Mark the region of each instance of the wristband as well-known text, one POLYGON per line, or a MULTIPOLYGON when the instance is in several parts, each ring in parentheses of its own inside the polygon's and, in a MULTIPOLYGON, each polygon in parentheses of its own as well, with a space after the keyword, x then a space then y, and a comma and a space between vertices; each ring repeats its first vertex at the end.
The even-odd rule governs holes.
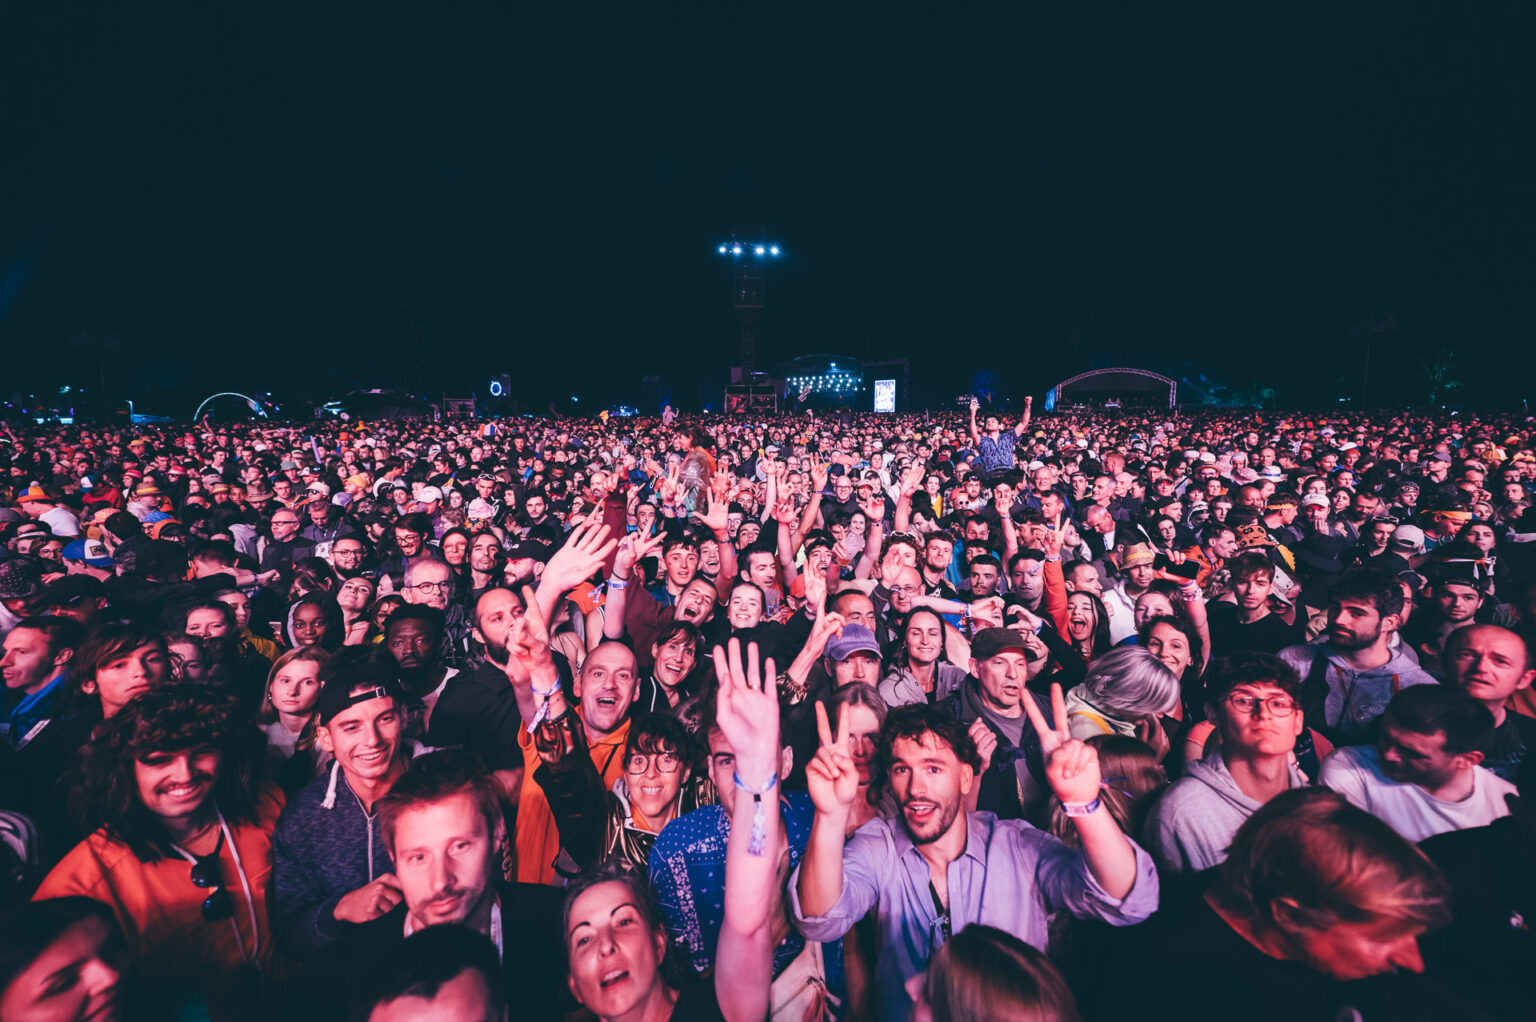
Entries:
POLYGON ((972 608, 970 604, 965 604, 962 608, 962 619, 967 620, 971 619, 972 615, 972 608))
POLYGON ((551 697, 560 689, 559 682, 546 690, 541 690, 535 685, 529 684, 533 695, 541 700, 540 704, 529 726, 530 734, 545 719, 549 712, 549 705, 551 697))
POLYGON ((1054 562, 1058 563, 1062 560, 1060 555, 1056 555, 1054 556, 1048 556, 1046 559, 1047 562, 1054 562))
POLYGON ((766 832, 762 796, 772 790, 778 783, 779 778, 776 773, 772 774, 760 789, 751 788, 742 781, 739 774, 733 771, 733 783, 739 790, 752 795, 754 803, 753 818, 749 836, 748 853, 754 857, 763 855, 766 843, 766 832))
POLYGON ((627 586, 627 581, 616 577, 610 576, 607 581, 608 588, 615 590, 624 590, 627 586))
POLYGON ((1062 808, 1065 814, 1070 817, 1082 817, 1089 816, 1100 808, 1101 804, 1100 798, 1096 796, 1093 800, 1085 803, 1075 802, 1061 802, 1062 808))

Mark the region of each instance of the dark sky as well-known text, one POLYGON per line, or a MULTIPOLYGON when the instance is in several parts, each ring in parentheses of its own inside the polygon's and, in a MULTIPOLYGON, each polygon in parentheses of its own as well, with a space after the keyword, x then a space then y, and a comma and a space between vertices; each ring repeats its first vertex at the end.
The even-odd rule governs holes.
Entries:
POLYGON ((770 280, 760 359, 818 351, 912 357, 918 401, 948 398, 990 369, 1004 389, 1040 393, 1069 372, 1119 363, 1278 387, 1281 400, 1302 403, 1358 391, 1365 326, 1378 321, 1371 387, 1378 400, 1423 400, 1420 361, 1451 348, 1469 400, 1518 402, 1531 361, 1536 213, 1529 5, 1510 2, 1457 5, 1055 5, 838 5, 444 4, 402 8, 322 3, 252 11, 217 5, 66 11, 64 4, 10 5, 0 20, 0 343, 11 388, 93 383, 92 356, 65 343, 82 332, 119 339, 110 387, 179 413, 180 394, 212 386, 322 395, 407 381, 420 392, 464 390, 506 370, 529 397, 637 398, 640 376, 655 371, 686 404, 714 392, 736 340, 716 243, 738 222, 762 222, 787 251, 770 280))

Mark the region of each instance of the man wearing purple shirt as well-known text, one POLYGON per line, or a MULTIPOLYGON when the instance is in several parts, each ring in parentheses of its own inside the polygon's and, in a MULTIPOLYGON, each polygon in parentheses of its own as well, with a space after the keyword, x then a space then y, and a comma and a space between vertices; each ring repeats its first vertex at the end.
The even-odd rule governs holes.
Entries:
POLYGON ((998 927, 1043 950, 1046 946, 1048 916, 1060 910, 1122 926, 1149 918, 1158 906, 1158 878, 1151 858, 1124 835, 1098 798, 1100 775, 1096 751, 1070 736, 1061 688, 1052 685, 1053 729, 1031 698, 1023 701, 1041 741, 1048 782, 1079 830, 1083 849, 1072 849, 1021 820, 999 820, 991 813, 962 810, 982 762, 972 737, 948 710, 919 704, 891 709, 881 730, 874 767, 875 783, 887 787, 900 809, 900 823, 876 817, 845 841, 846 821, 859 786, 845 719, 840 718, 834 739, 823 706, 817 705, 821 747, 807 768, 808 788, 817 809, 806 851, 788 886, 795 925, 811 941, 839 939, 873 908, 877 909, 881 951, 876 973, 877 1017, 894 1022, 909 1017, 908 981, 925 971, 930 956, 953 934, 976 922, 998 927))

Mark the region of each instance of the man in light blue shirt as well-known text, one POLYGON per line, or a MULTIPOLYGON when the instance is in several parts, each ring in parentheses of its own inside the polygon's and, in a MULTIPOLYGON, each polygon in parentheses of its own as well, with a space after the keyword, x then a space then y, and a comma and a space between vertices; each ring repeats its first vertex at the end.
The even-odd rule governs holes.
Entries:
MULTIPOLYGON (((976 740, 946 709, 921 705, 894 708, 887 717, 876 752, 874 783, 887 788, 900 809, 900 820, 873 819, 845 841, 847 813, 858 790, 858 771, 850 755, 847 722, 841 719, 834 739, 822 706, 816 707, 822 745, 806 771, 816 814, 805 853, 788 886, 794 924, 809 939, 825 941, 839 938, 874 908, 881 950, 875 982, 877 1017, 894 1022, 908 1017, 907 980, 925 969, 933 951, 972 922, 996 926, 1044 950, 1049 916, 1057 910, 1125 926, 1150 917, 1158 906, 1158 878, 1151 858, 1123 834, 1098 798, 1100 776, 1096 751, 1070 736, 1060 686, 1052 686, 1053 728, 1031 698, 1022 701, 1041 740, 1048 782, 1079 830, 1083 849, 1074 850, 1026 823, 962 809, 981 763, 976 740)), ((978 739, 989 744, 996 740, 988 731, 978 739)))

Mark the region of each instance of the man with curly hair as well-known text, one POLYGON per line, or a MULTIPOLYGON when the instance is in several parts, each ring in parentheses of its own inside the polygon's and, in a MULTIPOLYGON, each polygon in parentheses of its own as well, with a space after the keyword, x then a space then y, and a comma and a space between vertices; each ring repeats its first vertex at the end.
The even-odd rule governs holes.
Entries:
POLYGON ((267 908, 272 871, 272 833, 283 803, 280 789, 257 783, 265 755, 263 737, 234 697, 198 684, 168 684, 143 691, 102 724, 96 739, 85 747, 72 803, 90 835, 64 857, 38 888, 37 900, 79 894, 110 905, 122 930, 137 974, 159 989, 193 989, 207 996, 210 1008, 248 1006, 259 996, 274 953, 267 908))

